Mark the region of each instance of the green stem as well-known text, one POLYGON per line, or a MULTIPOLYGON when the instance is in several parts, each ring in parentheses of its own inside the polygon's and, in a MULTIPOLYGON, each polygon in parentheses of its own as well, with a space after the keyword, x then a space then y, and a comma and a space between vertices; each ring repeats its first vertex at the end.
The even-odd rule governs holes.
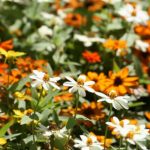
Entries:
POLYGON ((120 136, 119 145, 119 150, 121 149, 122 143, 122 138, 120 136))
MULTIPOLYGON (((76 119, 77 112, 79 101, 79 94, 76 95, 75 104, 75 113, 73 118, 76 119)), ((68 136, 68 139, 66 145, 68 145, 73 128, 72 130, 71 128, 68 136)))
MULTIPOLYGON (((108 126, 107 126, 105 131, 104 144, 104 150, 106 149, 106 142, 108 131, 108 126)), ((112 105, 110 103, 110 107, 109 114, 107 120, 108 122, 110 120, 112 109, 112 105)))
POLYGON ((128 150, 128 143, 126 139, 126 150, 128 150))
POLYGON ((42 87, 38 101, 34 109, 33 118, 32 130, 33 138, 33 142, 37 150, 37 147, 35 137, 35 123, 34 122, 37 109, 40 101, 42 97, 43 89, 43 87, 42 87))
POLYGON ((138 150, 138 145, 136 143, 136 150, 138 150))

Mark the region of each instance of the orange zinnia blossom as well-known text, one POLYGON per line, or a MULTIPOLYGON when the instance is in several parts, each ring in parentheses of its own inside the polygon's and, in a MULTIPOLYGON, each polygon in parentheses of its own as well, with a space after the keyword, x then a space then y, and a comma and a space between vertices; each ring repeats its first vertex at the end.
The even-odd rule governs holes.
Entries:
POLYGON ((65 2, 67 3, 62 6, 61 4, 61 0, 57 0, 55 1, 56 7, 57 10, 62 9, 70 8, 75 9, 79 8, 83 6, 83 5, 82 1, 81 3, 80 0, 70 0, 67 2, 65 2))
POLYGON ((99 10, 103 7, 105 3, 103 1, 99 0, 86 0, 85 3, 85 7, 90 11, 95 11, 99 10))
POLYGON ((101 62, 101 60, 100 55, 96 52, 91 52, 87 50, 83 52, 82 55, 85 60, 90 63, 94 63, 101 62))
POLYGON ((122 40, 117 40, 110 39, 106 40, 103 44, 104 47, 109 49, 112 50, 124 49, 127 48, 126 43, 126 41, 122 40))
POLYGON ((145 112, 146 119, 147 118, 150 122, 150 112, 145 112))
POLYGON ((73 94, 71 93, 64 93, 66 94, 62 94, 54 97, 54 102, 60 102, 67 101, 71 101, 73 98, 73 94))
POLYGON ((72 14, 74 13, 68 13, 65 19, 66 20, 64 20, 67 25, 75 27, 79 27, 85 25, 86 23, 86 18, 80 14, 78 13, 72 14))
POLYGON ((105 117, 105 113, 103 112, 102 111, 103 107, 104 107, 102 103, 92 102, 91 103, 83 102, 80 108, 78 108, 78 113, 83 115, 90 119, 96 120, 103 119, 105 117))
POLYGON ((8 64, 0 63, 0 74, 3 74, 6 70, 8 68, 8 64))
POLYGON ((134 29, 136 33, 140 35, 141 36, 150 36, 150 19, 149 22, 148 20, 146 25, 140 25, 142 24, 135 26, 135 28, 134 29))
POLYGON ((108 93, 112 90, 115 90, 116 91, 118 95, 123 95, 129 92, 129 88, 133 87, 137 87, 138 85, 138 78, 139 77, 135 76, 130 77, 129 74, 129 69, 127 68, 123 68, 123 69, 116 73, 113 73, 111 70, 109 73, 109 79, 108 79, 106 84, 109 86, 106 88, 106 93, 108 93))
POLYGON ((0 48, 4 49, 5 50, 9 50, 13 49, 14 45, 13 47, 13 40, 11 38, 10 40, 4 41, 0 43, 0 48))
POLYGON ((91 87, 97 91, 105 92, 103 91, 105 90, 107 86, 106 82, 107 78, 105 74, 103 73, 98 74, 95 72, 89 72, 87 73, 87 77, 90 81, 91 80, 95 81, 95 84, 91 87))

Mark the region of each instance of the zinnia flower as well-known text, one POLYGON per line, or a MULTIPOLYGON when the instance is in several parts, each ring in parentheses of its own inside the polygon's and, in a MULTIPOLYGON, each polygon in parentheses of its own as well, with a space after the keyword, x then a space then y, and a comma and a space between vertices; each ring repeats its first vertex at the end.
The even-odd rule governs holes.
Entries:
POLYGON ((61 80, 60 79, 60 77, 55 77, 51 78, 45 73, 37 70, 33 70, 33 74, 29 77, 34 80, 31 84, 32 87, 37 87, 41 85, 45 90, 48 90, 50 86, 51 86, 57 89, 60 89, 60 87, 56 85, 57 81, 61 80))
POLYGON ((112 104, 113 107, 118 110, 123 109, 123 108, 128 109, 128 102, 129 96, 117 96, 117 95, 116 91, 112 90, 109 94, 109 96, 106 95, 102 93, 98 92, 96 92, 96 96, 97 95, 101 97, 98 101, 99 102, 105 101, 106 102, 112 104))
POLYGON ((91 52, 87 50, 83 52, 82 55, 85 60, 87 60, 87 62, 92 63, 96 63, 101 61, 100 55, 96 52, 91 52))
POLYGON ((118 12, 119 15, 126 19, 127 22, 138 23, 146 23, 147 20, 148 22, 149 17, 147 12, 142 10, 141 6, 139 5, 134 5, 134 6, 130 4, 127 4, 121 8, 118 12))
POLYGON ((77 79, 77 81, 76 81, 72 78, 68 76, 65 78, 70 81, 68 83, 68 81, 63 84, 63 85, 67 87, 71 87, 69 90, 70 93, 78 92, 80 96, 84 97, 86 96, 86 92, 85 91, 91 92, 94 93, 94 88, 93 90, 90 86, 94 84, 96 82, 92 81, 86 81, 86 76, 84 75, 80 75, 77 79))
POLYGON ((106 88, 105 92, 108 93, 112 90, 113 90, 117 91, 118 95, 123 95, 128 93, 129 92, 129 88, 133 88, 138 86, 138 77, 136 76, 129 76, 129 69, 127 68, 123 68, 123 69, 116 73, 113 73, 111 70, 109 73, 109 79, 107 79, 106 84, 107 84, 107 88, 106 88))
POLYGON ((96 136, 89 134, 88 136, 82 135, 80 135, 81 140, 77 139, 74 140, 74 144, 75 142, 74 147, 76 148, 80 148, 82 150, 103 150, 103 146, 102 148, 100 141, 99 143, 96 137, 96 136))

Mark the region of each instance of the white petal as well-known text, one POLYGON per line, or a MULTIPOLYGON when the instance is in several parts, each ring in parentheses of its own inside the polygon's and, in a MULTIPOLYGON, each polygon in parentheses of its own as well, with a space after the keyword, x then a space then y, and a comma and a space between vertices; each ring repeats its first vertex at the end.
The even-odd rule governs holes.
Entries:
POLYGON ((86 85, 82 86, 89 92, 94 93, 96 91, 88 86, 84 86, 86 85))
POLYGON ((96 83, 93 81, 88 81, 83 84, 85 85, 89 85, 87 86, 92 85, 96 83))
POLYGON ((76 81, 72 78, 68 76, 66 76, 66 79, 73 83, 76 83, 76 81))
POLYGON ((60 90, 60 87, 55 84, 56 83, 50 82, 49 83, 50 85, 59 90, 60 90))
POLYGON ((103 98, 110 98, 108 96, 103 93, 99 92, 95 92, 95 94, 103 98))
POLYGON ((54 78, 50 78, 50 81, 56 82, 60 80, 62 78, 58 77, 52 77, 54 78))

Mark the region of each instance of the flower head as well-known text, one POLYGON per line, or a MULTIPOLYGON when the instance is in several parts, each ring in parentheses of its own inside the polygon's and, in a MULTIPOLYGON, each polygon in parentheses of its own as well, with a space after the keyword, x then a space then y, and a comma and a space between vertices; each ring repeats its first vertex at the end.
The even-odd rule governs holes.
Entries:
POLYGON ((110 122, 106 122, 106 124, 110 126, 113 130, 112 133, 114 133, 119 136, 124 137, 126 137, 129 132, 133 127, 133 125, 131 125, 129 120, 128 119, 124 119, 120 121, 119 120, 117 117, 113 117, 112 121, 110 122))
POLYGON ((81 135, 80 136, 81 140, 77 139, 74 140, 74 144, 75 142, 74 147, 76 148, 80 148, 82 150, 102 150, 103 148, 101 145, 100 141, 99 143, 98 141, 96 137, 97 136, 95 136, 91 134, 87 135, 89 136, 81 135))
POLYGON ((60 77, 56 77, 50 78, 49 75, 43 72, 37 70, 33 70, 33 74, 29 77, 34 80, 33 81, 31 84, 32 87, 36 87, 41 86, 46 90, 48 90, 50 86, 51 86, 57 89, 59 89, 61 88, 56 85, 57 81, 61 80, 60 79, 60 77))
POLYGON ((118 12, 119 15, 126 19, 127 22, 138 23, 146 23, 146 22, 149 18, 148 13, 142 10, 140 6, 138 5, 134 5, 134 6, 131 4, 126 4, 125 6, 121 8, 118 12))
POLYGON ((104 101, 108 103, 112 104, 113 107, 118 110, 123 109, 123 108, 128 109, 128 102, 129 96, 117 96, 117 92, 113 90, 111 92, 110 90, 109 96, 106 95, 102 93, 98 92, 96 92, 96 96, 97 95, 101 97, 98 101, 99 102, 104 101))
POLYGON ((96 63, 101 61, 100 55, 96 52, 91 52, 87 50, 83 52, 82 55, 85 60, 87 60, 87 62, 92 63, 96 63))
POLYGON ((70 81, 68 83, 68 81, 63 84, 63 85, 67 87, 71 87, 69 90, 70 93, 78 92, 80 96, 84 97, 86 96, 86 92, 85 91, 91 92, 94 93, 94 88, 93 90, 90 86, 94 84, 96 82, 92 81, 86 81, 86 76, 84 75, 80 75, 77 79, 77 81, 76 81, 72 78, 68 76, 65 78, 70 81))

